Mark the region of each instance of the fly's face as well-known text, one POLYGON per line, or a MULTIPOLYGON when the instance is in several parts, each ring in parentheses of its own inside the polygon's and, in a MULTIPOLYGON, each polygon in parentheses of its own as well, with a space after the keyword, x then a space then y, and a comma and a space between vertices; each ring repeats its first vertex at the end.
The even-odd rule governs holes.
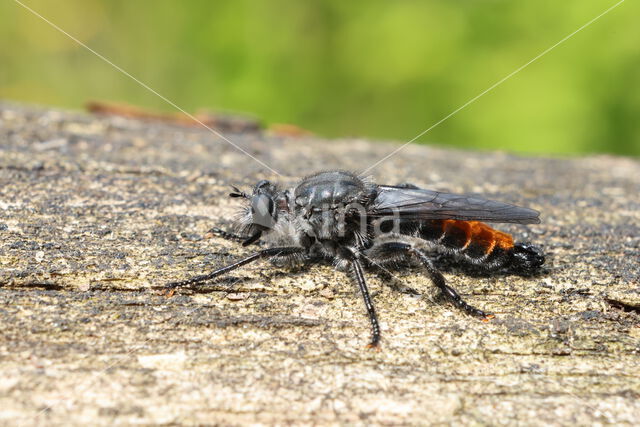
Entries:
POLYGON ((257 229, 264 231, 273 228, 277 220, 277 213, 275 199, 276 195, 276 188, 268 181, 262 179, 254 188, 253 195, 251 198, 250 213, 251 211, 251 224, 257 229))
POLYGON ((277 221, 278 216, 276 203, 278 194, 275 186, 266 180, 262 180, 255 185, 252 195, 248 195, 234 187, 235 192, 229 194, 232 197, 239 197, 247 199, 250 202, 239 219, 240 225, 244 232, 250 236, 243 244, 248 245, 259 239, 263 233, 273 229, 277 221))

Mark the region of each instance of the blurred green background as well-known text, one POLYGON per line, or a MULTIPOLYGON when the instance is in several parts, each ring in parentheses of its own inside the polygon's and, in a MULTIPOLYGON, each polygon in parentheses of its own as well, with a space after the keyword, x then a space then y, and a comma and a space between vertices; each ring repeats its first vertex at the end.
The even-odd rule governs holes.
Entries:
MULTIPOLYGON (((408 141, 480 93, 617 2, 613 0, 527 0, 357 1, 249 0, 237 1, 173 0, 20 0, 189 112, 200 108, 252 113, 267 123, 293 123, 324 136, 353 136, 408 141)), ((640 7, 636 1, 627 1, 419 139, 423 143, 535 153, 576 153, 599 152, 640 155, 640 7)), ((12 0, 0 1, 0 98, 81 109, 87 100, 120 101, 160 111, 173 111, 172 107, 57 31, 12 0)))

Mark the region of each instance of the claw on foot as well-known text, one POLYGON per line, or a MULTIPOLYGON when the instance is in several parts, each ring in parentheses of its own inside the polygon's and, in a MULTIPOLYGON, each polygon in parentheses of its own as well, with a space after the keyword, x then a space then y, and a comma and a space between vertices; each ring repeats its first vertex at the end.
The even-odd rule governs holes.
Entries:
POLYGON ((495 318, 495 315, 491 314, 486 314, 482 320, 482 321, 486 323, 490 321, 491 319, 495 318))
POLYGON ((160 294, 168 298, 171 298, 175 293, 175 289, 166 289, 162 291, 161 292, 160 294))
POLYGON ((220 228, 216 227, 212 227, 212 228, 208 230, 204 237, 208 239, 218 237, 223 237, 224 239, 224 236, 229 234, 220 228))
POLYGON ((379 352, 381 351, 381 347, 379 342, 372 342, 368 344, 367 345, 365 348, 373 351, 379 352))

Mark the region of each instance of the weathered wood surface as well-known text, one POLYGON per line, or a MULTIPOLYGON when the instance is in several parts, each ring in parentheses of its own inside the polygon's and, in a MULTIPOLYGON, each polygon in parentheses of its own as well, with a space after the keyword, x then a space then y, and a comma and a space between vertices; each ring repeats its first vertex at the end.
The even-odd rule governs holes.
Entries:
POLYGON ((361 171, 398 146, 359 140, 286 139, 255 133, 226 136, 282 174, 280 178, 205 130, 0 104, 0 422, 7 425, 148 423, 187 424, 303 423, 394 424, 549 424, 634 423, 640 418, 640 329, 640 161, 602 156, 565 159, 525 158, 498 153, 478 153, 409 145, 371 173, 381 183, 411 182, 430 188, 475 193, 540 209, 544 223, 528 227, 501 227, 543 246, 549 257, 545 272, 537 277, 498 276, 473 277, 451 268, 445 277, 473 304, 498 314, 492 322, 482 323, 437 300, 418 268, 393 273, 423 295, 415 296, 388 285, 389 279, 368 275, 383 328, 382 352, 368 351, 369 327, 357 286, 327 265, 289 272, 264 263, 250 266, 204 288, 183 290, 170 299, 158 295, 157 288, 166 282, 205 272, 249 251, 206 233, 214 225, 229 227, 239 202, 226 197, 230 184, 245 186, 265 177, 291 183, 313 170, 338 168, 361 171))

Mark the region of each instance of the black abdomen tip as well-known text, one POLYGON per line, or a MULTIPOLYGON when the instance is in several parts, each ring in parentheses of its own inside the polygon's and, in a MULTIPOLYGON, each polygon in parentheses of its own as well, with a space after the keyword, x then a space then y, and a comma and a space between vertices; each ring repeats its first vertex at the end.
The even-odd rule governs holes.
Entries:
POLYGON ((533 270, 543 265, 545 261, 545 257, 541 249, 527 242, 525 243, 516 243, 513 248, 511 254, 512 260, 511 264, 513 268, 525 271, 533 270))

